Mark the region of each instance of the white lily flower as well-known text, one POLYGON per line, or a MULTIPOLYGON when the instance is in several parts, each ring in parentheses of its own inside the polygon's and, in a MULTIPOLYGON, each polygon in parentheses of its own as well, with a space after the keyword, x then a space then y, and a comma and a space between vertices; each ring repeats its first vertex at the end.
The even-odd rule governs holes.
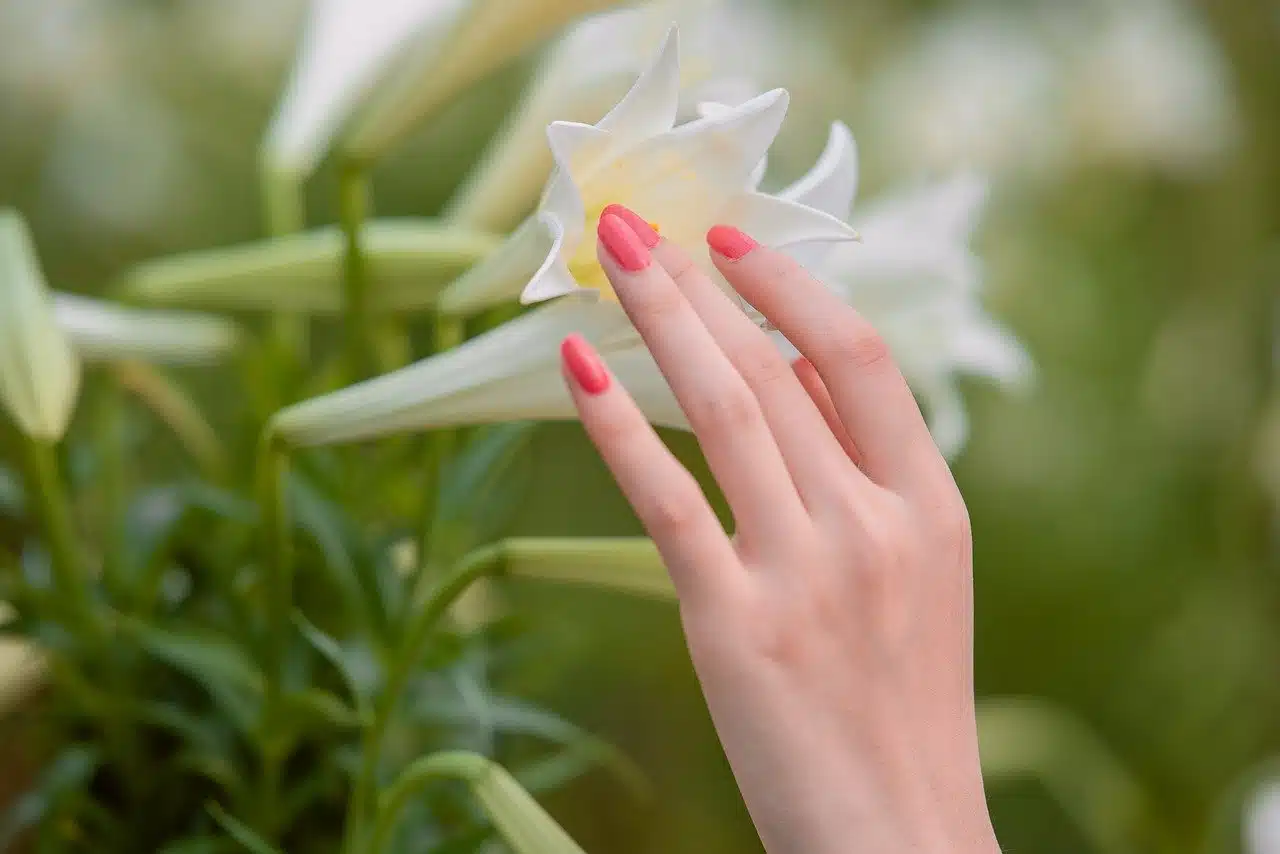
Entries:
POLYGON ((696 118, 700 102, 711 101, 738 104, 761 92, 747 66, 765 61, 750 35, 740 25, 751 10, 740 0, 659 0, 638 7, 626 8, 586 18, 569 29, 540 63, 522 100, 499 131, 448 208, 448 219, 474 228, 507 231, 532 209, 555 164, 546 144, 546 127, 555 120, 595 123, 625 94, 649 63, 673 22, 677 22, 683 39, 678 120, 696 118))
POLYGON ((56 319, 80 356, 87 361, 106 361, 131 358, 168 363, 203 363, 217 360, 232 351, 239 343, 239 329, 230 321, 221 317, 190 312, 157 311, 129 308, 109 302, 57 292, 53 298, 56 319))
POLYGON ((46 287, 27 228, 16 211, 0 210, 0 402, 22 432, 34 439, 56 442, 63 435, 74 407, 79 388, 80 366, 74 350, 56 319, 53 301, 46 287))
POLYGON ((302 177, 310 173, 342 132, 350 153, 363 159, 373 158, 420 119, 484 76, 552 34, 577 15, 609 6, 616 0, 314 0, 299 48, 292 76, 267 134, 264 153, 270 170, 302 177))
MULTIPOLYGON (((558 168, 548 184, 539 210, 488 259, 466 274, 440 297, 447 310, 468 310, 520 296, 526 302, 555 301, 456 348, 396 372, 289 408, 276 417, 273 428, 287 441, 301 445, 347 441, 436 426, 521 419, 573 418, 576 414, 559 372, 559 342, 572 331, 591 339, 653 423, 682 427, 687 424, 649 353, 619 305, 596 258, 594 234, 588 228, 609 203, 627 204, 651 217, 668 237, 683 245, 697 245, 713 223, 734 223, 767 245, 786 246, 802 241, 847 240, 857 234, 839 219, 796 201, 757 193, 758 167, 780 126, 787 98, 780 89, 673 129, 680 92, 675 32, 671 32, 658 56, 623 99, 598 125, 555 123, 547 131, 558 168)), ((708 273, 720 276, 706 260, 708 273)))
MULTIPOLYGON (((1018 383, 1030 374, 1030 360, 1014 337, 986 314, 979 299, 981 267, 969 244, 987 194, 985 182, 973 174, 963 174, 949 180, 878 200, 851 220, 864 238, 860 245, 806 246, 793 253, 822 281, 856 309, 883 335, 901 369, 924 404, 936 444, 948 456, 960 450, 967 435, 967 415, 955 379, 960 374, 982 376, 1006 383, 1018 383)), ((819 165, 782 195, 848 218, 857 180, 856 154, 848 131, 837 123, 819 165)))
POLYGON ((857 233, 838 218, 795 201, 756 192, 760 165, 780 127, 789 102, 785 90, 773 90, 737 106, 717 108, 712 114, 677 127, 680 76, 676 31, 672 28, 656 58, 621 101, 595 125, 556 121, 546 129, 556 168, 546 186, 538 209, 500 248, 449 287, 439 298, 443 310, 465 313, 518 297, 527 304, 582 291, 593 291, 601 300, 617 302, 596 256, 593 226, 603 209, 613 203, 625 204, 651 218, 663 234, 681 245, 699 245, 709 227, 720 222, 739 226, 767 245, 780 246, 807 241, 855 239, 857 233))

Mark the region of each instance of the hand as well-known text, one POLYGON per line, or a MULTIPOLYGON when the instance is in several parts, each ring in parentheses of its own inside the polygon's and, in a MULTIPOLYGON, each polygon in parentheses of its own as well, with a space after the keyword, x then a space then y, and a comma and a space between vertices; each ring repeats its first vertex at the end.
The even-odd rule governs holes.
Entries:
POLYGON ((726 535, 691 475, 675 460, 587 342, 573 335, 562 346, 565 374, 585 428, 662 554, 678 594, 688 645, 720 738, 758 832, 770 854, 846 854, 850 852, 996 852, 979 770, 972 679, 971 538, 965 506, 904 379, 874 329, 790 259, 725 226, 708 233, 712 259, 732 286, 806 356, 790 366, 770 338, 686 256, 627 209, 611 205, 599 221, 599 258, 622 304, 650 349, 685 412, 732 511, 737 533, 726 535))

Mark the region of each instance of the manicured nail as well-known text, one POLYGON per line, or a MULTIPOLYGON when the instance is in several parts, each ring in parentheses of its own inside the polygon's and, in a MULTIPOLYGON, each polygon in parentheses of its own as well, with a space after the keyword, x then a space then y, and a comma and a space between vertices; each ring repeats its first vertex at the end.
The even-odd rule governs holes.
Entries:
POLYGON ((711 249, 721 255, 732 260, 739 259, 758 246, 757 242, 740 230, 734 227, 725 225, 715 225, 707 232, 706 239, 711 249))
POLYGON ((645 269, 651 262, 650 252, 632 228, 620 217, 614 214, 606 213, 600 219, 597 230, 599 239, 609 253, 624 270, 635 272, 645 269))
POLYGON ((655 227, 626 206, 614 203, 604 208, 601 215, 614 215, 623 220, 636 234, 647 248, 651 249, 657 245, 661 238, 655 227))
POLYGON ((590 395, 598 395, 608 388, 610 381, 608 370, 593 348, 581 335, 571 334, 561 342, 561 357, 567 371, 577 385, 590 395))

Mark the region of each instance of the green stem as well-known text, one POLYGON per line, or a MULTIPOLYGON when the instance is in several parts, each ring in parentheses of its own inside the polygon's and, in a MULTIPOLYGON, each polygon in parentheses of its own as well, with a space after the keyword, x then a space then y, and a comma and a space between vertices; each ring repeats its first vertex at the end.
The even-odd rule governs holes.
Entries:
MULTIPOLYGON (((426 435, 424 496, 419 531, 420 536, 418 553, 420 565, 427 566, 431 554, 431 545, 439 495, 445 466, 451 457, 457 443, 458 431, 451 429, 440 429, 426 435)), ((440 353, 458 346, 465 338, 465 322, 461 317, 441 312, 435 315, 432 353, 440 353)))
POLYGON ((489 771, 476 755, 460 751, 452 751, 433 754, 415 761, 381 798, 370 843, 364 854, 378 854, 386 848, 400 812, 409 799, 432 781, 440 779, 449 779, 473 781, 484 776, 489 771))
MULTIPOLYGON (((293 386, 297 369, 305 363, 309 342, 309 330, 305 317, 290 312, 276 311, 271 316, 268 329, 266 349, 276 366, 275 404, 282 405, 293 399, 290 390, 293 386)), ((261 176, 263 216, 266 233, 272 237, 280 237, 300 232, 305 226, 305 211, 302 181, 294 172, 267 171, 261 176)))
POLYGON ((374 360, 371 336, 370 288, 367 257, 362 247, 362 228, 369 211, 369 186, 367 172, 363 164, 357 161, 347 161, 341 166, 339 178, 339 218, 344 237, 343 288, 344 349, 349 381, 356 382, 366 378, 373 373, 374 360))
POLYGON ((262 783, 259 830, 269 841, 274 839, 276 814, 279 801, 282 766, 287 752, 282 735, 278 730, 284 687, 284 662, 291 624, 292 602, 292 543, 287 501, 288 450, 268 434, 263 438, 259 450, 259 474, 262 493, 262 527, 267 605, 265 688, 262 727, 262 783))
POLYGON ((100 628, 90 594, 91 584, 71 519, 70 509, 59 474, 55 448, 51 442, 23 437, 21 441, 26 455, 31 488, 28 493, 43 529, 50 554, 55 584, 62 600, 69 604, 72 617, 88 635, 98 636, 100 628))
POLYGON ((103 582, 108 590, 118 594, 121 581, 120 576, 124 559, 123 517, 126 489, 126 470, 123 451, 126 438, 124 434, 123 401, 120 387, 114 377, 109 377, 102 385, 95 403, 96 439, 100 464, 100 478, 103 531, 103 582))
MULTIPOLYGON (((363 847, 364 827, 377 783, 377 773, 383 742, 401 696, 422 653, 422 647, 451 604, 478 578, 501 567, 505 554, 500 546, 492 546, 470 553, 425 597, 421 606, 409 609, 413 621, 404 635, 391 666, 385 687, 362 745, 362 761, 349 805, 343 854, 366 854, 363 847)), ((377 849, 367 849, 368 854, 373 854, 377 849)))

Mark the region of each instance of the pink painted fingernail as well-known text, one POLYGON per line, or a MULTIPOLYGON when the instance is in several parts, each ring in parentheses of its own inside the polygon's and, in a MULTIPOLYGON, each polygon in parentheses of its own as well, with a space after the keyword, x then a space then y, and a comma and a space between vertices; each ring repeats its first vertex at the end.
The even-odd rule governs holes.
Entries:
POLYGON ((576 384, 588 394, 593 396, 602 393, 609 387, 610 381, 608 370, 594 349, 582 336, 575 333, 566 337, 561 343, 561 357, 567 372, 576 384))
POLYGON ((731 260, 738 260, 760 244, 736 227, 725 225, 715 225, 707 232, 706 239, 708 244, 712 250, 731 260))
POLYGON ((623 220, 636 234, 647 248, 651 249, 657 245, 661 238, 655 227, 629 208, 617 203, 606 206, 601 215, 614 215, 623 220))
POLYGON ((635 272, 645 269, 651 262, 650 252, 633 229, 620 217, 611 213, 605 213, 600 219, 597 230, 599 239, 607 251, 624 270, 635 272))

